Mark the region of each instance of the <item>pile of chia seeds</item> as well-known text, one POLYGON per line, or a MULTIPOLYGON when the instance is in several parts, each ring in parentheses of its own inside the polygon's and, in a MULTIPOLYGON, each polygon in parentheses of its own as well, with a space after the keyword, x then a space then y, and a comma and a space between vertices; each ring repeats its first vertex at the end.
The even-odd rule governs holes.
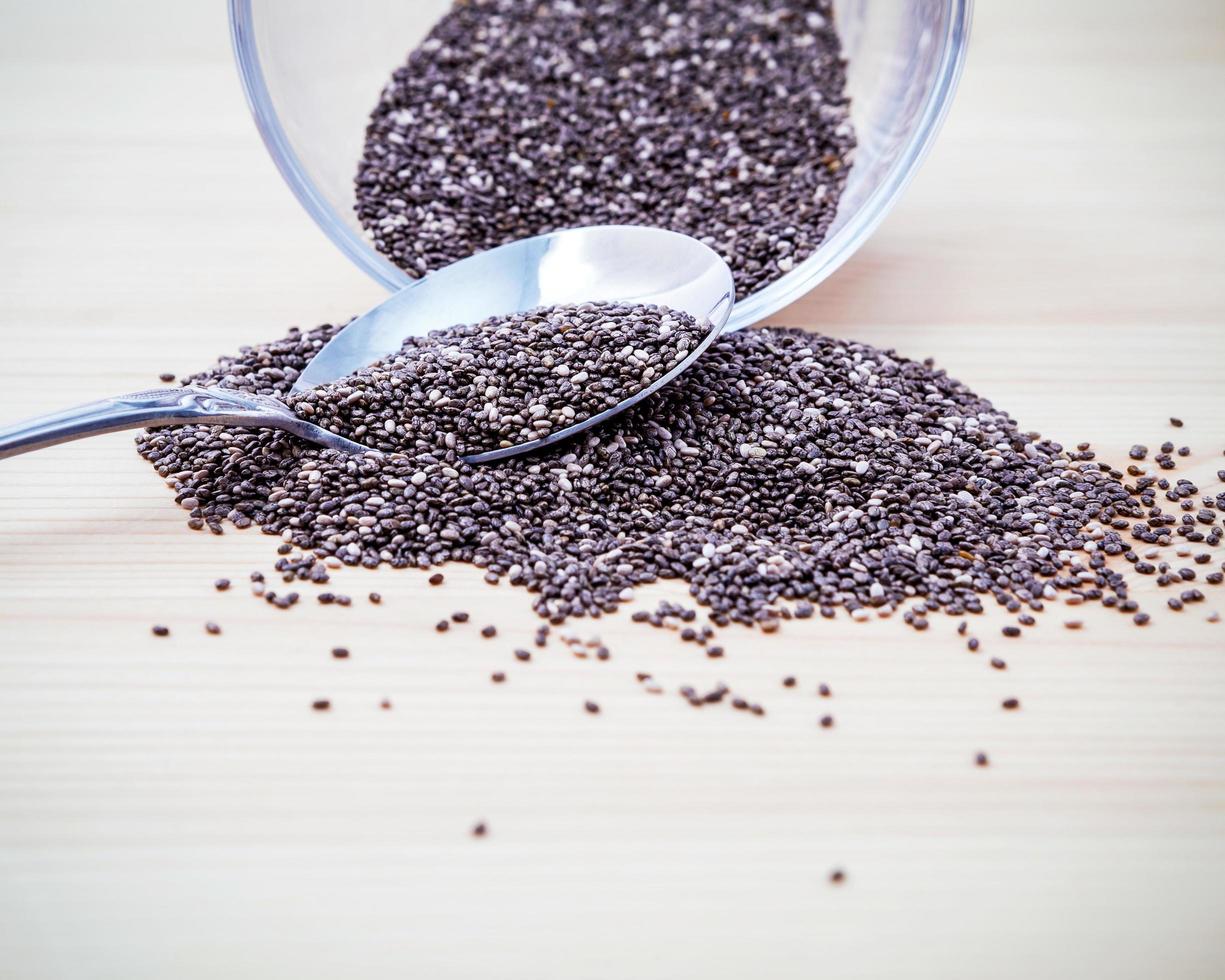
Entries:
MULTIPOLYGON (((906 621, 924 629, 926 612, 974 613, 991 597, 1015 613, 1063 594, 1073 603, 1097 600, 1140 617, 1123 574, 1107 566, 1108 555, 1121 555, 1149 570, 1121 533, 1150 544, 1219 544, 1225 494, 1177 523, 1153 504, 1158 489, 1192 499, 1198 488, 1143 474, 1132 484, 1084 446, 1072 451, 1019 427, 1009 416, 934 366, 863 344, 789 329, 759 327, 719 337, 684 375, 622 414, 587 432, 527 456, 471 467, 445 439, 405 439, 396 454, 353 457, 311 446, 278 431, 189 426, 157 430, 140 438, 140 451, 171 484, 195 527, 256 524, 283 539, 284 565, 303 578, 335 565, 425 567, 464 560, 533 593, 536 611, 553 620, 612 612, 644 583, 681 578, 718 626, 735 620, 776 628, 779 615, 833 615, 840 606, 858 618, 907 606, 906 621)), ((321 394, 329 423, 353 439, 430 411, 443 398, 465 403, 473 381, 432 374, 429 384, 404 384, 388 399, 378 372, 365 372, 321 394)), ((187 381, 281 396, 338 327, 324 326, 241 352, 187 381)), ((413 356, 445 358, 429 344, 452 344, 447 331, 414 343, 413 356)))
POLYGON ((661 381, 701 344, 710 328, 687 314, 656 306, 633 306, 611 303, 586 303, 535 309, 525 313, 494 317, 474 325, 460 325, 406 340, 400 352, 345 379, 294 396, 289 403, 298 414, 334 432, 345 432, 365 445, 385 451, 415 454, 452 450, 464 455, 534 442, 586 420, 661 381))
POLYGON ((479 251, 532 235, 569 227, 603 224, 644 224, 684 232, 705 242, 728 261, 742 297, 776 280, 810 255, 824 238, 834 217, 854 148, 840 47, 829 0, 471 0, 454 6, 394 73, 372 114, 356 179, 356 213, 378 249, 412 276, 420 276, 479 251))

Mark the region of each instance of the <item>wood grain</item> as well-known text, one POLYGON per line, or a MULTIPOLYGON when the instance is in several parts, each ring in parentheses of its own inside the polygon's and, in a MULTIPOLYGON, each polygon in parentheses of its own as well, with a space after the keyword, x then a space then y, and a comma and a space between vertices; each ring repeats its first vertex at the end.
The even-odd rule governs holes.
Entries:
MULTIPOLYGON (((270 609, 247 594, 246 573, 269 568, 273 541, 256 533, 192 534, 159 481, 120 434, 10 461, 0 467, 0 975, 17 978, 474 977, 1219 977, 1225 937, 1225 625, 1205 622, 1222 597, 1139 630, 1107 610, 1077 611, 1086 628, 1071 634, 1056 609, 1017 642, 998 637, 998 616, 974 625, 985 652, 969 655, 943 619, 919 636, 897 621, 792 623, 772 637, 731 629, 720 664, 620 616, 574 628, 612 648, 612 662, 578 661, 553 648, 525 666, 509 657, 536 626, 524 595, 457 566, 436 590, 417 572, 342 573, 334 586, 355 595, 353 607, 270 609), (690 708, 674 695, 644 695, 633 675, 650 670, 668 687, 724 680, 767 706, 765 719, 690 708), (461 607, 474 621, 439 643, 431 623, 461 607), (315 697, 333 699, 327 716, 308 710, 315 697), (343 664, 327 654, 339 642, 354 652, 343 664)), ((1131 441, 1188 443, 1196 451, 1179 471, 1215 492, 1225 444, 1225 114, 1225 7, 1206 0, 1161 13, 1147 3, 981 3, 969 64, 954 111, 929 162, 885 227, 828 283, 776 319, 936 358, 1027 425, 1121 462, 1131 441)), ((119 0, 84 6, 0 4, 0 315, 4 344, 0 419, 150 384, 161 370, 192 370, 240 344, 364 309, 380 296, 316 231, 280 182, 248 119, 229 58, 221 6, 119 0)))

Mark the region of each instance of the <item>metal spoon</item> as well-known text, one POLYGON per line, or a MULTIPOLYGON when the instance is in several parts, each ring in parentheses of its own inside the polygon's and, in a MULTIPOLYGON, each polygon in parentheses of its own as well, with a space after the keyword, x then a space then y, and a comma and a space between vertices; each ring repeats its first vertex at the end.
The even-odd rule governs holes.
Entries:
MULTIPOLYGON (((515 242, 466 258, 409 285, 346 326, 309 363, 291 389, 297 392, 340 379, 400 349, 403 339, 442 328, 551 305, 599 301, 665 305, 709 324, 705 338, 681 363, 647 387, 612 408, 534 441, 465 457, 466 462, 483 462, 525 452, 570 436, 630 407, 676 377, 706 349, 726 324, 735 298, 732 276, 725 262, 711 249, 689 236, 660 229, 634 226, 599 226, 560 231, 515 242)), ((89 403, 0 429, 0 459, 97 434, 127 429, 192 423, 279 428, 327 448, 357 454, 375 451, 303 420, 275 398, 221 388, 179 387, 136 392, 89 403)))

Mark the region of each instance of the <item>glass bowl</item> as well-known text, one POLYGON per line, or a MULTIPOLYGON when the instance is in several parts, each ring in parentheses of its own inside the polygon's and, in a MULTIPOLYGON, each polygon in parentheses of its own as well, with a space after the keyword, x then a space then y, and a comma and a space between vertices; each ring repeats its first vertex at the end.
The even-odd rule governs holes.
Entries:
MULTIPOLYGON (((243 87, 259 131, 280 172, 310 215, 347 257, 390 290, 402 288, 411 278, 376 250, 355 216, 353 180, 362 150, 367 119, 391 73, 451 5, 452 0, 229 0, 231 35, 243 87)), ((737 302, 727 329, 753 324, 802 296, 843 264, 877 227, 920 165, 950 105, 965 55, 973 0, 835 0, 835 16, 848 64, 848 86, 858 145, 833 225, 817 251, 785 275, 737 302)))

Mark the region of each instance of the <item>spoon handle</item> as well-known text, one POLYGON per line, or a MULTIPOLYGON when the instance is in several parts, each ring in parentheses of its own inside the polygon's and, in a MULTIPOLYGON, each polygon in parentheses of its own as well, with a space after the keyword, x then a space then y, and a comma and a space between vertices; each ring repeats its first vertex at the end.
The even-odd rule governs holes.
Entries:
POLYGON ((273 398, 221 389, 178 387, 141 391, 103 399, 27 420, 8 427, 0 427, 0 459, 95 435, 128 429, 192 423, 279 428, 326 447, 353 453, 367 452, 366 448, 320 428, 298 417, 284 405, 273 398))

